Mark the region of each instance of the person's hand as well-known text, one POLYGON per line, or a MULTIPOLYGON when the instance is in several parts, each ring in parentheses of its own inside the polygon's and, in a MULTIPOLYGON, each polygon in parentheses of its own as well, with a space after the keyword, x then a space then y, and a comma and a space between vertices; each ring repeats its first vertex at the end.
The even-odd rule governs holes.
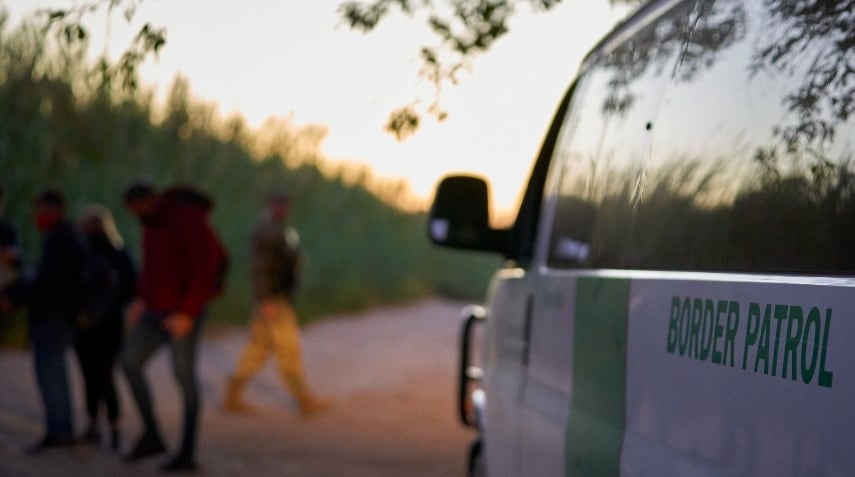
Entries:
POLYGON ((14 310, 14 306, 12 302, 8 299, 4 293, 0 292, 0 311, 6 313, 10 313, 14 310))
POLYGON ((179 312, 174 312, 167 316, 164 321, 164 326, 170 334, 173 339, 180 339, 188 335, 192 330, 194 325, 194 321, 193 317, 185 313, 179 312))
POLYGON ((125 316, 127 323, 131 326, 135 326, 141 318, 144 311, 144 305, 141 299, 134 299, 128 306, 125 312, 125 316))

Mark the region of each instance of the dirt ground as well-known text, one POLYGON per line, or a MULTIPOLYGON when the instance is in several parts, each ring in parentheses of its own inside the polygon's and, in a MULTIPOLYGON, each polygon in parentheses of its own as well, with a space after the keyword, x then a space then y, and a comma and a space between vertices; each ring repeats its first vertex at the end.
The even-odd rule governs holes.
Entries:
MULTIPOLYGON (((207 332, 201 347, 199 370, 203 400, 199 454, 200 474, 214 476, 464 476, 466 450, 473 434, 457 422, 454 404, 459 316, 462 303, 431 300, 404 307, 379 309, 357 315, 339 316, 303 329, 304 358, 310 382, 319 394, 332 399, 336 407, 320 416, 305 420, 294 413, 294 402, 281 385, 271 363, 252 381, 245 397, 258 409, 251 415, 226 414, 219 410, 223 387, 247 336, 242 328, 207 332)), ((0 351, 0 477, 37 476, 164 475, 157 469, 164 459, 160 456, 129 465, 108 449, 81 445, 68 449, 50 450, 33 457, 21 450, 41 435, 42 417, 29 354, 24 351, 0 351)), ((149 364, 148 375, 151 381, 164 434, 173 449, 179 438, 180 400, 168 366, 168 355, 161 350, 149 364)), ((128 448, 141 427, 123 378, 118 378, 123 399, 123 447, 128 448)), ((84 424, 82 391, 76 361, 70 360, 78 428, 84 424)))

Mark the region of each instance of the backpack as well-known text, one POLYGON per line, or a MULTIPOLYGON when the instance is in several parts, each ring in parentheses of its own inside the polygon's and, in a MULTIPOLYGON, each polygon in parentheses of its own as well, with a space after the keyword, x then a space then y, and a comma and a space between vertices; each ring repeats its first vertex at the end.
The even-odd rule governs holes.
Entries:
MULTIPOLYGON (((226 279, 230 263, 229 255, 218 235, 209 222, 206 219, 204 235, 206 235, 208 250, 213 256, 214 260, 217 264, 216 275, 213 280, 210 297, 215 297, 224 293, 226 279)), ((164 194, 175 198, 176 201, 182 204, 201 207, 209 211, 213 206, 211 200, 205 195, 191 187, 183 186, 174 186, 166 191, 164 194)))
POLYGON ((81 312, 84 327, 91 328, 101 325, 109 313, 114 310, 119 301, 120 289, 120 279, 118 273, 107 258, 92 247, 87 243, 83 243, 83 260, 81 272, 82 297, 81 312))

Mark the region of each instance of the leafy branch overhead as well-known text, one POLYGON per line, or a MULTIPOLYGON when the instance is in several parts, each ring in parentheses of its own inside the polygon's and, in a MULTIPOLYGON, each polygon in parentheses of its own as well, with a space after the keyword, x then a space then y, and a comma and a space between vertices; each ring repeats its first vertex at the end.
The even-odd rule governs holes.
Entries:
MULTIPOLYGON (((53 34, 62 45, 71 50, 79 48, 85 49, 90 35, 83 21, 106 8, 108 22, 112 20, 113 12, 120 10, 125 21, 131 23, 142 0, 93 0, 70 8, 41 10, 37 13, 45 20, 44 27, 45 35, 53 34)), ((134 93, 138 87, 138 68, 149 55, 157 55, 166 42, 166 28, 156 27, 149 23, 145 23, 136 34, 134 38, 115 63, 111 62, 106 56, 106 52, 102 57, 99 66, 103 87, 112 85, 114 79, 118 79, 121 89, 127 93, 134 93)))
MULTIPOLYGON (((459 72, 469 67, 472 60, 477 56, 488 51, 497 40, 509 32, 509 20, 521 4, 529 5, 534 11, 545 12, 557 5, 562 0, 375 0, 371 1, 347 1, 339 5, 339 13, 351 29, 365 33, 372 32, 382 20, 395 11, 412 18, 417 14, 437 40, 437 44, 422 46, 419 53, 422 65, 419 75, 433 84, 435 92, 434 99, 424 112, 441 121, 447 117, 447 113, 440 105, 440 98, 443 85, 457 85, 459 72)), ((402 140, 414 133, 420 124, 421 113, 414 103, 392 111, 385 127, 386 130, 402 140)), ((635 4, 639 0, 607 0, 612 4, 635 4)))

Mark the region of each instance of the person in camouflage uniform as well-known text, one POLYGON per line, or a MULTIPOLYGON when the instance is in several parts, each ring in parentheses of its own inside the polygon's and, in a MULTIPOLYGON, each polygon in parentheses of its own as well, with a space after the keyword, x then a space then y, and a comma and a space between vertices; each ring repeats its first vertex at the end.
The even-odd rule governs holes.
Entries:
POLYGON ((255 307, 251 323, 249 340, 228 383, 223 404, 224 410, 232 412, 247 411, 249 407, 242 398, 243 391, 250 379, 262 368, 269 354, 273 353, 282 380, 296 400, 301 414, 307 416, 315 414, 329 407, 329 402, 316 397, 308 388, 302 361, 298 321, 292 304, 293 296, 297 284, 299 261, 299 237, 295 229, 286 224, 290 209, 290 199, 286 193, 274 193, 269 197, 265 214, 252 235, 252 255, 251 270, 255 307))

